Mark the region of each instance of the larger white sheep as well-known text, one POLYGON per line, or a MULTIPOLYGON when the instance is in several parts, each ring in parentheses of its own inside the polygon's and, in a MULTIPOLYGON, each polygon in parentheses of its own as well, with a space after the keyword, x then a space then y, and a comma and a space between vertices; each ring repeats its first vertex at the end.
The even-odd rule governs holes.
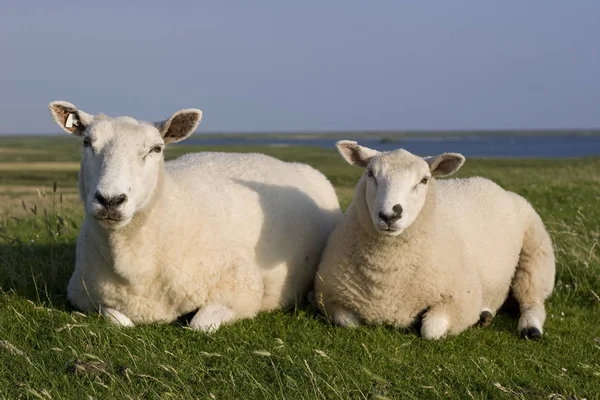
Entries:
POLYGON ((315 282, 315 300, 324 313, 341 326, 355 326, 362 323, 407 327, 422 316, 421 335, 429 339, 437 339, 449 334, 457 334, 484 318, 492 316, 504 302, 510 290, 519 303, 521 314, 518 326, 521 336, 541 337, 545 315, 544 301, 552 292, 555 274, 555 261, 551 240, 539 216, 525 199, 483 178, 436 180, 435 177, 451 175, 463 165, 464 158, 461 154, 448 153, 424 159, 401 149, 384 153, 363 147, 352 141, 339 141, 337 146, 342 156, 351 164, 366 168, 356 187, 354 200, 332 234, 320 264, 315 282))
POLYGON ((112 118, 87 114, 69 102, 50 102, 51 114, 62 129, 83 139, 83 150, 79 180, 80 193, 85 209, 85 216, 77 244, 76 267, 68 286, 68 299, 77 308, 85 311, 98 310, 113 322, 128 326, 141 323, 170 322, 182 315, 198 310, 189 325, 193 328, 210 331, 225 323, 254 316, 260 311, 292 305, 311 288, 318 262, 326 241, 341 213, 333 187, 323 175, 307 165, 283 162, 274 158, 258 154, 203 153, 187 155, 170 162, 164 162, 163 149, 166 144, 183 140, 195 130, 202 116, 201 110, 190 109, 178 111, 168 120, 158 123, 141 122, 129 117, 112 118))

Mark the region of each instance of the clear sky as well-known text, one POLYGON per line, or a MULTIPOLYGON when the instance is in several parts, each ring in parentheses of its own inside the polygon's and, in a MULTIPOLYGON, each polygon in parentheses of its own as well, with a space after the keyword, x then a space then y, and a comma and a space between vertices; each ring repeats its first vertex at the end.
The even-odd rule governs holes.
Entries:
POLYGON ((303 131, 312 130, 585 128, 600 127, 600 0, 409 1, 393 0, 215 1, 30 1, 4 0, 0 6, 0 133, 59 132, 46 109, 50 100, 68 100, 87 112, 130 116, 146 120, 161 120, 179 108, 201 108, 205 115, 198 131, 303 131))

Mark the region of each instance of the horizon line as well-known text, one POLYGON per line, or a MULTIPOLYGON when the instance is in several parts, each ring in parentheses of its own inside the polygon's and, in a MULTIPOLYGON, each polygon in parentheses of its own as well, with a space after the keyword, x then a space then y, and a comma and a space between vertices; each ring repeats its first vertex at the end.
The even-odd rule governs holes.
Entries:
MULTIPOLYGON (((229 131, 205 131, 197 130, 192 134, 209 135, 257 135, 261 134, 272 135, 278 134, 287 135, 341 134, 339 133, 352 134, 403 134, 436 133, 444 134, 453 133, 474 133, 478 132, 485 133, 499 133, 497 132, 512 133, 521 132, 525 133, 529 132, 533 133, 548 132, 554 133, 563 131, 568 132, 600 132, 600 126, 593 128, 529 128, 521 129, 517 128, 513 129, 489 128, 459 129, 382 129, 350 130, 339 129, 333 130, 308 130, 304 131, 292 130, 283 130, 229 131)), ((0 136, 56 136, 63 135, 66 133, 58 131, 56 132, 46 132, 30 133, 20 132, 14 133, 4 132, 0 132, 0 136)))

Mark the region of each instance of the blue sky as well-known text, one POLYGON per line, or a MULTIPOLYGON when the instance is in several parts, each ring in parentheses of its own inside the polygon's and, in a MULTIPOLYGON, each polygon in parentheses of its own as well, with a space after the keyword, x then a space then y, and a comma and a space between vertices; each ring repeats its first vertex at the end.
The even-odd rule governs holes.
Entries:
POLYGON ((453 0, 425 1, 372 0, 286 1, 116 1, 88 2, 68 0, 53 2, 11 0, 0 5, 0 133, 58 132, 46 109, 50 100, 68 100, 87 112, 130 116, 146 120, 161 120, 179 108, 200 108, 205 112, 199 131, 307 131, 322 130, 583 128, 600 127, 600 0, 543 0, 490 2, 453 0))

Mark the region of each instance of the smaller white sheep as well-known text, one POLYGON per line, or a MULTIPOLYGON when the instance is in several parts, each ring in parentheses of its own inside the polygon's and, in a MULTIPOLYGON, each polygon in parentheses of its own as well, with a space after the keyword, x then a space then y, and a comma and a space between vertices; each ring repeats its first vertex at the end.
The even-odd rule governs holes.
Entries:
POLYGON ((551 240, 538 214, 524 198, 480 177, 437 181, 435 177, 450 176, 462 166, 464 158, 461 154, 449 153, 423 159, 402 149, 382 153, 359 145, 352 141, 339 141, 336 148, 350 164, 366 168, 356 187, 354 199, 332 234, 319 266, 315 284, 315 300, 322 311, 338 325, 355 326, 361 323, 409 327, 422 316, 421 335, 428 339, 437 339, 449 334, 458 334, 479 321, 488 322, 505 301, 510 290, 519 304, 521 313, 518 329, 522 336, 536 338, 542 335, 545 316, 544 302, 554 289, 555 261, 551 240))
POLYGON ((206 153, 190 154, 165 163, 163 153, 165 145, 182 140, 194 132, 203 114, 197 109, 180 110, 164 122, 150 123, 127 117, 94 116, 77 109, 72 103, 59 101, 50 103, 51 114, 60 127, 83 140, 79 185, 85 216, 77 244, 76 266, 67 289, 68 300, 77 308, 84 311, 98 310, 111 321, 126 326, 155 322, 170 322, 182 315, 198 310, 189 325, 196 330, 213 331, 222 324, 253 317, 259 312, 293 305, 312 287, 317 265, 329 235, 341 215, 336 194, 331 184, 322 174, 307 165, 285 162, 260 154, 206 153))

